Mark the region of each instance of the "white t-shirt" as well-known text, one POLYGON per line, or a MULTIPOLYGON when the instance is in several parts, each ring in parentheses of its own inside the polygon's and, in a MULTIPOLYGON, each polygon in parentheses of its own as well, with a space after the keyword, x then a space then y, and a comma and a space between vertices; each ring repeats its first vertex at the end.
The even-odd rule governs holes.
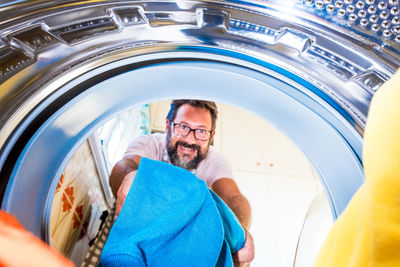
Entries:
MULTIPOLYGON (((124 158, 128 159, 135 155, 161 161, 170 163, 168 154, 166 148, 166 134, 155 133, 150 135, 144 135, 140 136, 131 142, 124 155, 124 158)), ((221 178, 233 178, 233 174, 232 167, 224 156, 214 146, 210 146, 207 157, 200 162, 197 169, 193 172, 197 177, 206 182, 209 188, 217 180, 221 178)))

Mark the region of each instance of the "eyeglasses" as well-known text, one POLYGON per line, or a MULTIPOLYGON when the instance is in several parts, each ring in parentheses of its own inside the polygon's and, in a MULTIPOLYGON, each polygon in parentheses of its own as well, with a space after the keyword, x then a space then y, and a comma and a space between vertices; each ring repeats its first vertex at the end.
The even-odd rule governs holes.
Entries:
POLYGON ((191 131, 195 132, 194 133, 194 135, 197 140, 206 141, 210 138, 212 131, 211 131, 204 129, 199 128, 197 129, 193 129, 186 125, 180 123, 176 123, 171 121, 172 126, 174 134, 176 134, 184 137, 190 134, 191 131))

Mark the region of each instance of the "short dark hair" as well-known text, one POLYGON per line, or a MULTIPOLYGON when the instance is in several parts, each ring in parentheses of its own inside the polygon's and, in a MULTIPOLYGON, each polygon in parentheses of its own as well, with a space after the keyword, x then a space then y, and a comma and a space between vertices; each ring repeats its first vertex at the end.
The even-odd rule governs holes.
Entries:
POLYGON ((175 119, 176 115, 177 112, 180 107, 185 104, 188 104, 194 107, 205 109, 209 111, 212 119, 212 129, 210 130, 215 130, 218 113, 217 107, 215 103, 216 102, 202 100, 188 99, 179 99, 177 100, 172 100, 170 110, 167 116, 167 119, 172 121, 175 119))

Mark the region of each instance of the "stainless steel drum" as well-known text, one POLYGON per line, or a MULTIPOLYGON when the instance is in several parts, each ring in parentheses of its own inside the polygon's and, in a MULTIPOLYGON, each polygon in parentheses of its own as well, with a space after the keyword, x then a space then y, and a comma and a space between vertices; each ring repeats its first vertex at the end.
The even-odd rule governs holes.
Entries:
POLYGON ((33 233, 48 241, 49 210, 59 176, 72 154, 98 124, 129 107, 158 100, 185 97, 209 99, 242 107, 257 114, 274 125, 294 141, 310 160, 324 185, 334 217, 340 214, 363 180, 362 159, 362 135, 371 98, 380 85, 393 75, 400 62, 400 27, 399 2, 395 0, 325 0, 259 1, 255 0, 229 1, 216 0, 148 1, 0 1, 0 168, 2 209, 11 212, 33 233))

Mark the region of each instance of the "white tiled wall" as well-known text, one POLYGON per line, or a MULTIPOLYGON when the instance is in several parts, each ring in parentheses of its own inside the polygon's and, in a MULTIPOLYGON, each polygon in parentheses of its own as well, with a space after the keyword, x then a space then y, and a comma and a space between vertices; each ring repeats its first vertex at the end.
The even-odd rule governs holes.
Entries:
POLYGON ((93 239, 97 234, 100 223, 100 216, 102 212, 108 208, 103 195, 99 180, 97 169, 95 165, 93 156, 90 148, 88 142, 84 142, 79 149, 75 152, 60 178, 53 200, 50 223, 50 244, 77 265, 83 260, 89 247, 89 241, 93 239))
POLYGON ((103 145, 105 159, 97 159, 100 160, 107 160, 104 164, 109 166, 109 169, 120 159, 128 144, 132 139, 139 135, 148 133, 149 129, 149 110, 148 105, 138 107, 134 108, 113 118, 100 127, 97 132, 98 138, 92 139, 90 138, 81 145, 72 157, 59 180, 58 185, 53 200, 50 223, 50 244, 78 266, 80 266, 90 246, 98 233, 102 214, 110 207, 107 205, 113 203, 114 199, 108 200, 104 186, 108 186, 108 177, 101 177, 100 162, 96 162, 96 146, 100 149, 103 145), (99 144, 93 144, 90 140, 94 142, 99 142, 99 144))
MULTIPOLYGON (((297 242, 307 211, 312 201, 319 193, 323 192, 320 183, 308 161, 297 147, 280 132, 263 120, 252 114, 231 106, 218 104, 219 116, 214 144, 229 160, 234 168, 235 178, 241 190, 249 200, 253 213, 253 220, 251 230, 254 236, 256 249, 256 257, 251 266, 269 266, 293 266, 297 242)), ((169 108, 169 100, 151 105, 151 118, 152 128, 163 131, 165 127, 165 117, 169 108)), ((325 217, 331 217, 329 208, 323 211, 325 217)))

